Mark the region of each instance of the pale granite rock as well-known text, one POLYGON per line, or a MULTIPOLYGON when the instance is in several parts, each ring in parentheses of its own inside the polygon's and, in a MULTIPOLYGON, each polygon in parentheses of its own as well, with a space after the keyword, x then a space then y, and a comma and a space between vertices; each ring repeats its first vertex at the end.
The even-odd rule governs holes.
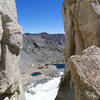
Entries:
POLYGON ((62 80, 60 84, 60 88, 58 94, 56 98, 56 100, 100 100, 100 48, 99 48, 95 46, 92 46, 88 48, 83 51, 83 55, 77 55, 73 56, 68 59, 68 65, 70 66, 70 70, 67 72, 65 76, 62 80))
POLYGON ((69 60, 70 69, 71 75, 74 91, 75 100, 100 100, 100 48, 94 47, 96 46, 92 46, 90 47, 84 51, 85 53, 84 55, 80 56, 72 56, 69 60))
POLYGON ((88 47, 92 45, 99 46, 100 48, 100 38, 99 40, 100 36, 100 0, 64 0, 63 8, 62 13, 63 13, 64 25, 65 30, 66 34, 66 42, 65 57, 66 59, 75 54, 82 54, 82 51, 88 47))
MULTIPOLYGON (((100 80, 100 76, 99 78, 100 73, 100 69, 97 68, 99 64, 98 63, 100 63, 99 60, 100 55, 99 54, 100 51, 98 47, 100 47, 100 0, 64 0, 62 12, 63 16, 64 23, 64 27, 66 34, 66 41, 65 54, 64 52, 66 66, 64 75, 62 78, 60 85, 60 87, 56 100, 100 100, 100 90, 97 94, 97 90, 95 86, 97 85, 99 86, 98 87, 99 90, 100 88, 99 82, 100 80), (93 63, 95 67, 96 68, 92 67, 89 67, 92 74, 93 72, 97 73, 98 74, 94 76, 97 77, 98 77, 95 83, 94 81, 96 80, 89 80, 89 79, 86 74, 86 76, 82 76, 78 73, 78 69, 82 70, 83 73, 84 69, 86 71, 87 68, 90 61, 91 63, 90 65, 92 66, 92 61, 93 63), (76 66, 76 61, 72 61, 72 59, 75 60, 76 60, 77 57, 70 59, 72 62, 72 63, 75 63, 74 66, 67 62, 71 62, 68 59, 73 55, 77 54, 75 55, 80 55, 84 54, 85 55, 81 56, 77 59, 82 61, 77 62, 76 66), (85 77, 84 80, 88 80, 94 83, 93 84, 88 82, 89 83, 81 82, 82 81, 78 78, 81 77, 85 77), (90 89, 89 85, 92 85, 90 86, 94 89, 90 89), (87 48, 93 45, 94 45, 93 47, 89 48, 87 48), (83 63, 82 64, 78 66, 77 65, 79 64, 81 63, 83 63), (76 79, 74 80, 73 81, 73 76, 76 79), (84 65, 85 63, 86 61, 87 65, 84 65), (81 59, 81 57, 84 58, 85 59, 81 59), (73 68, 75 69, 73 73, 73 68), (86 87, 82 87, 85 85, 86 85, 86 87), (84 49, 86 49, 85 51, 83 52, 84 49), (84 88, 83 92, 81 89, 83 89, 84 88), (82 65, 84 68, 83 70, 82 65), (95 47, 96 45, 97 47, 95 47), (97 62, 97 66, 96 65, 97 62), (86 89, 87 87, 87 91, 86 89), (94 88, 95 87, 95 90, 94 88), (82 96, 84 97, 81 97, 82 96)), ((93 77, 89 72, 89 74, 91 78, 93 77)))
POLYGON ((18 67, 20 55, 19 54, 22 43, 22 30, 21 26, 18 25, 17 20, 17 16, 16 9, 15 0, 0 0, 0 33, 1 49, 1 53, 0 70, 0 100, 25 100, 22 87, 20 74, 19 71, 18 67))

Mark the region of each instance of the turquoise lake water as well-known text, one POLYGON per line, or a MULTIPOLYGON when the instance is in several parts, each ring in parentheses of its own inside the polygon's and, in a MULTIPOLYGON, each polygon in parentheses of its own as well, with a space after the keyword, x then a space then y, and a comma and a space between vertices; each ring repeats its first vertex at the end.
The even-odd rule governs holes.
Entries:
MULTIPOLYGON (((55 66, 56 66, 57 69, 64 69, 65 68, 65 64, 51 64, 55 66)), ((35 72, 30 75, 34 76, 38 76, 42 74, 39 72, 35 72)), ((50 65, 48 64, 45 65, 46 67, 50 65)))
MULTIPOLYGON (((56 66, 57 69, 61 69, 65 68, 65 64, 51 64, 55 66, 56 66)), ((45 65, 46 67, 50 65, 48 64, 45 65)))
POLYGON ((61 69, 65 68, 65 64, 53 64, 51 65, 55 65, 57 69, 61 69))
POLYGON ((39 72, 35 72, 30 75, 35 76, 41 75, 41 73, 39 72))

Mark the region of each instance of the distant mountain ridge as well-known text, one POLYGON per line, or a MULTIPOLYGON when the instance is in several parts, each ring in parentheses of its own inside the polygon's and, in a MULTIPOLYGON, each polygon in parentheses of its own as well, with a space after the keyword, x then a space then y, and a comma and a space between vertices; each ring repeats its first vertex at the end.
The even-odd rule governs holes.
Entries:
POLYGON ((55 43, 64 47, 65 45, 65 34, 61 33, 54 34, 50 34, 46 32, 41 32, 43 33, 35 33, 33 34, 29 33, 25 33, 25 35, 30 35, 37 36, 43 39, 48 40, 55 43))

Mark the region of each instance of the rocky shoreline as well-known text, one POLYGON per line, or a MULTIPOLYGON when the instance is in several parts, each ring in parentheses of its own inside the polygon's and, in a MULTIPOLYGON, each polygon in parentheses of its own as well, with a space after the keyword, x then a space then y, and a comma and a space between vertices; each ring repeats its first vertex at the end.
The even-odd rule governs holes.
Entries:
POLYGON ((55 65, 51 65, 45 66, 44 64, 44 67, 42 63, 42 68, 41 70, 41 66, 36 67, 35 68, 30 70, 30 71, 25 72, 21 74, 22 78, 22 81, 24 85, 28 83, 28 82, 33 80, 38 81, 36 80, 42 79, 46 77, 57 77, 61 76, 60 73, 60 72, 64 72, 64 68, 58 69, 57 69, 55 65), (31 74, 36 72, 40 72, 42 74, 38 76, 32 76, 31 74), (40 67, 40 69, 38 68, 40 67))

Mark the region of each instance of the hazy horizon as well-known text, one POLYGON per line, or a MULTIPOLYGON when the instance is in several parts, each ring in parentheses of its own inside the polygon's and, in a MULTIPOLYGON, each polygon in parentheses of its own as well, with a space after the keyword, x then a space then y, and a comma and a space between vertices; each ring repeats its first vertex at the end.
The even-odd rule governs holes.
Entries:
POLYGON ((24 32, 24 34, 28 34, 26 33, 33 34, 40 34, 44 33, 51 34, 65 34, 65 32, 63 33, 55 33, 43 32, 38 32, 34 33, 28 32, 24 32))

